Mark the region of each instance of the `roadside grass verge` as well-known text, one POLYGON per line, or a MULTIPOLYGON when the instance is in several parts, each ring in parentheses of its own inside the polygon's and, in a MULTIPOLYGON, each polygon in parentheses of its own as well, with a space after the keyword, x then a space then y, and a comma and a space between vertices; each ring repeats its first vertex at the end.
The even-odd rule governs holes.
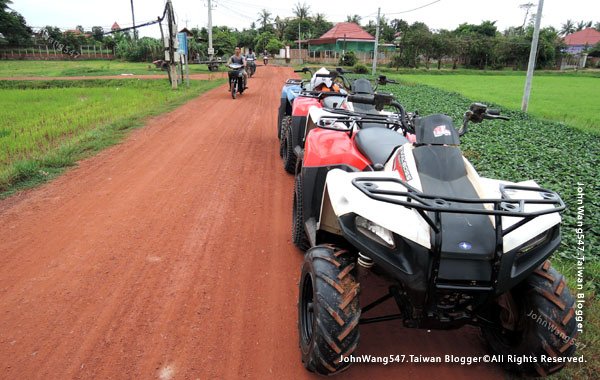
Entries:
POLYGON ((120 141, 133 128, 141 126, 146 118, 169 111, 188 100, 223 83, 225 80, 203 81, 192 81, 189 89, 182 87, 176 91, 171 90, 167 81, 153 80, 129 80, 46 81, 0 81, 0 198, 6 197, 18 190, 31 187, 54 177, 76 162, 120 141))
MULTIPOLYGON (((600 97, 600 76, 589 74, 544 74, 540 75, 536 73, 533 82, 528 113, 545 119, 562 122, 578 129, 600 136, 600 107, 597 102, 600 97)), ((404 74, 398 75, 390 73, 389 77, 404 81, 424 84, 461 94, 476 101, 497 103, 514 110, 520 110, 525 80, 525 74, 515 75, 502 74, 492 75, 478 75, 471 73, 440 75, 431 75, 434 71, 421 74, 404 74)))
MULTIPOLYGON (((113 60, 91 60, 53 61, 2 60, 0 63, 0 77, 24 77, 29 76, 50 77, 73 76, 99 76, 129 74, 146 75, 167 74, 166 72, 156 68, 154 64, 142 62, 128 62, 113 60)), ((209 73, 207 66, 202 64, 190 64, 190 73, 209 73)))

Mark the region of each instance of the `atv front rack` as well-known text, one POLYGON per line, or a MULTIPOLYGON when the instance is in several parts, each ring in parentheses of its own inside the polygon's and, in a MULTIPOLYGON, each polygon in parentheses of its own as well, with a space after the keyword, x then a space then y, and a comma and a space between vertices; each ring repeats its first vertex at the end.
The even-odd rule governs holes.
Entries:
MULTIPOLYGON (((434 295, 437 290, 458 290, 468 292, 499 292, 507 290, 505 284, 499 284, 500 273, 506 274, 510 272, 511 263, 503 261, 503 237, 533 219, 540 216, 563 211, 566 207, 559 195, 552 191, 537 187, 500 184, 501 199, 479 199, 452 197, 442 197, 435 195, 423 193, 402 180, 394 178, 377 178, 359 177, 352 180, 352 184, 369 198, 380 201, 403 206, 417 211, 432 229, 434 233, 431 248, 433 259, 428 287, 430 295, 434 295), (491 278, 488 286, 478 284, 468 285, 438 283, 438 276, 440 268, 442 252, 442 217, 443 213, 492 215, 495 223, 495 244, 491 278), (542 199, 513 199, 508 196, 511 191, 533 192, 539 194, 542 199), (399 191, 382 189, 376 184, 385 182, 398 184, 407 190, 399 191), (513 217, 523 218, 504 230, 502 226, 502 216, 513 217), (547 209, 532 211, 525 211, 526 205, 550 205, 547 209), (473 208, 476 204, 484 207, 473 208)), ((435 308, 435 295, 427 299, 428 308, 435 308)))
POLYGON ((559 195, 555 192, 543 188, 527 186, 500 184, 501 199, 460 198, 456 197, 442 197, 435 195, 423 193, 402 180, 394 178, 359 178, 352 179, 352 184, 368 197, 375 200, 400 205, 417 211, 434 231, 436 234, 441 232, 441 213, 474 214, 495 216, 495 222, 497 233, 501 238, 535 218, 540 216, 563 211, 566 207, 559 195), (511 199, 507 193, 511 191, 533 192, 540 195, 543 199, 511 199), (407 191, 400 191, 379 189, 377 182, 395 183, 404 187, 407 191), (523 219, 504 230, 502 229, 501 216, 519 217, 523 219), (525 211, 525 206, 533 204, 553 205, 547 209, 535 211, 525 211), (467 207, 463 205, 493 205, 493 209, 467 207), (405 200, 390 197, 407 197, 405 200), (427 211, 433 213, 433 217, 427 214, 427 211))

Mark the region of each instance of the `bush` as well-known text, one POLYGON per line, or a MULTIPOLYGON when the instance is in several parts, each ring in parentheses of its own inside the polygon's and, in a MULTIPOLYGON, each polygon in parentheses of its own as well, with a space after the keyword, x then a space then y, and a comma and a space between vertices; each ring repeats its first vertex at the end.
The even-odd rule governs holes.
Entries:
POLYGON ((368 73, 368 69, 364 64, 358 63, 353 66, 353 72, 357 74, 366 74, 368 73))
POLYGON ((268 42, 265 49, 271 54, 279 54, 280 50, 285 46, 282 42, 275 38, 271 38, 268 42))
POLYGON ((339 63, 340 65, 345 66, 353 66, 357 63, 357 59, 355 53, 351 51, 350 51, 348 52, 347 52, 340 58, 339 63))

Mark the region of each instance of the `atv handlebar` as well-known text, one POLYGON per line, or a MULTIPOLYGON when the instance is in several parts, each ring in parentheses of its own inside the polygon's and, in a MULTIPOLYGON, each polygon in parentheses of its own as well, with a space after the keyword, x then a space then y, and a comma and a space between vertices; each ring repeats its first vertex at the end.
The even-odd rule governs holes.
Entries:
POLYGON ((294 72, 299 73, 304 73, 308 72, 311 76, 313 75, 312 70, 309 68, 305 67, 299 70, 294 70, 294 72))
POLYGON ((374 94, 362 94, 348 95, 348 102, 375 105, 376 110, 380 111, 387 105, 391 106, 397 109, 400 116, 400 122, 405 131, 411 131, 406 120, 406 113, 402 105, 398 102, 397 102, 392 94, 382 93, 376 93, 374 94))
POLYGON ((458 131, 459 136, 465 135, 468 131, 468 122, 476 123, 480 123, 484 120, 503 120, 507 121, 510 120, 508 117, 500 115, 500 109, 489 109, 486 104, 478 103, 472 103, 470 106, 468 111, 464 113, 463 124, 458 131))

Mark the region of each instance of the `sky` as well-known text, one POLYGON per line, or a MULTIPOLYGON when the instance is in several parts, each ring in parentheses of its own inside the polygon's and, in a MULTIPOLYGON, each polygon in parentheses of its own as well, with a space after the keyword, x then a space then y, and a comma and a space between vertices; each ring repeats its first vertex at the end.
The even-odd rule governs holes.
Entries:
MULTIPOLYGON (((300 0, 310 7, 310 14, 323 13, 329 21, 335 22, 346 21, 346 16, 356 14, 362 17, 362 25, 366 24, 369 19, 375 19, 379 6, 386 19, 401 18, 410 23, 417 21, 425 22, 431 29, 453 29, 465 22, 477 24, 485 20, 495 21, 499 29, 503 30, 510 26, 517 26, 523 23, 525 10, 520 8, 520 4, 535 3, 534 13, 539 0, 377 0, 373 1, 355 0, 300 0), (427 5, 423 8, 410 11, 423 5, 427 5)), ((81 24, 87 31, 93 26, 101 26, 108 30, 115 21, 122 27, 132 26, 130 0, 106 0, 100 1, 80 0, 13 0, 11 8, 22 14, 30 26, 41 27, 48 25, 58 26, 63 29, 72 29, 81 24)), ((263 9, 267 9, 275 16, 288 17, 293 15, 292 9, 299 0, 252 0, 213 0, 213 25, 225 25, 238 29, 249 28, 252 22, 258 20, 258 13, 263 9)), ((543 8, 542 26, 552 26, 559 28, 567 19, 600 22, 600 0, 545 0, 543 8)), ((207 0, 171 0, 178 19, 178 27, 204 27, 208 24, 207 0)), ((163 11, 165 0, 133 0, 137 24, 156 19, 163 11)), ((157 25, 140 29, 140 35, 156 37, 161 34, 157 25)))

